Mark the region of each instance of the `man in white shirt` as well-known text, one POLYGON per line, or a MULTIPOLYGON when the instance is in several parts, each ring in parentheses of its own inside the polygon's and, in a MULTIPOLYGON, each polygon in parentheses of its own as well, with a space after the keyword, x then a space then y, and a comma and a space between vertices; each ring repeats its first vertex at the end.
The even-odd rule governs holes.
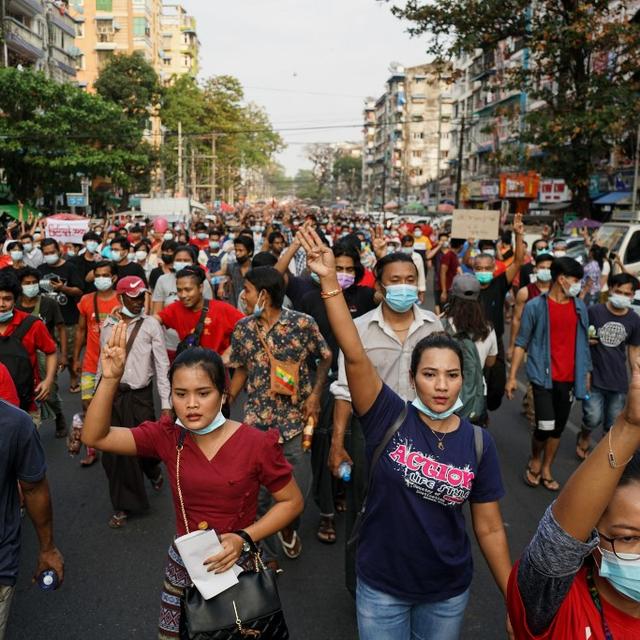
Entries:
POLYGON ((415 243, 414 237, 410 235, 403 236, 401 241, 402 245, 402 252, 410 255, 418 271, 418 292, 421 305, 424 301, 426 290, 426 277, 424 260, 421 254, 416 251, 414 247, 415 243))

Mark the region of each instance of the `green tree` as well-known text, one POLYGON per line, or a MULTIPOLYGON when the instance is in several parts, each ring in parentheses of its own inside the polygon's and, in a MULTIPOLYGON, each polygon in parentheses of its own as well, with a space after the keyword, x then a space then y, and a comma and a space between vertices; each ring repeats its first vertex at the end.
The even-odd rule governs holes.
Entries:
POLYGON ((114 186, 125 187, 131 179, 130 167, 146 168, 148 157, 135 151, 139 137, 137 128, 118 106, 69 84, 60 84, 49 80, 40 72, 6 68, 0 71, 0 164, 4 169, 6 181, 16 199, 30 200, 44 197, 51 207, 55 196, 66 191, 79 191, 81 175, 89 177, 109 176, 114 186))
POLYGON ((341 155, 334 161, 333 168, 333 177, 337 186, 336 195, 341 198, 347 198, 353 202, 357 201, 360 197, 362 185, 362 159, 354 157, 350 155, 341 155))
POLYGON ((196 173, 200 176, 208 176, 210 172, 211 135, 215 135, 217 189, 224 194, 231 189, 236 190, 240 185, 242 169, 259 169, 268 165, 274 154, 283 147, 282 139, 273 129, 264 110, 253 103, 245 104, 242 84, 232 76, 222 75, 207 79, 200 86, 194 79, 185 77, 177 80, 175 84, 166 90, 161 115, 168 132, 163 165, 169 180, 174 180, 177 173, 177 137, 178 123, 181 123, 184 138, 185 166, 190 167, 190 156, 193 148, 196 173))
POLYGON ((516 108, 510 115, 523 123, 518 136, 520 143, 539 149, 540 153, 520 153, 520 160, 549 176, 564 177, 574 194, 574 203, 581 213, 588 214, 590 207, 588 190, 589 178, 601 161, 607 161, 613 148, 625 146, 640 117, 640 75, 637 70, 637 62, 640 57, 640 23, 630 20, 634 12, 630 0, 581 2, 546 0, 533 3, 528 0, 486 0, 480 3, 475 0, 409 0, 392 8, 394 15, 411 22, 410 33, 415 36, 428 35, 427 52, 441 62, 449 61, 462 53, 472 53, 478 49, 488 54, 501 46, 506 62, 503 72, 506 88, 523 91, 534 108, 525 113, 516 108), (518 48, 526 49, 520 64, 512 64, 509 59, 518 48))
POLYGON ((160 103, 162 96, 162 90, 157 73, 141 52, 135 52, 131 54, 117 54, 112 56, 101 71, 94 85, 96 92, 104 98, 121 106, 127 116, 135 121, 143 131, 148 120, 160 103))

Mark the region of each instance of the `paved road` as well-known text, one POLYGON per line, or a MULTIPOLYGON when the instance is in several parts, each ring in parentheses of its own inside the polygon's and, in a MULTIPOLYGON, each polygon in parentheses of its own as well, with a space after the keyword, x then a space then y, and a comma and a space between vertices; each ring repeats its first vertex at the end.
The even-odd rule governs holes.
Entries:
MULTIPOLYGON (((151 496, 152 508, 148 514, 131 520, 123 530, 113 531, 106 526, 111 513, 105 476, 100 464, 83 470, 77 460, 67 455, 63 442, 53 438, 53 424, 45 424, 42 429, 42 440, 47 453, 54 506, 56 540, 66 559, 66 580, 62 590, 45 594, 29 583, 37 547, 33 527, 25 520, 20 578, 12 609, 8 635, 9 640, 71 640, 90 638, 117 640, 154 638, 165 555, 174 530, 174 517, 166 484, 159 494, 151 496)), ((325 546, 315 540, 316 508, 309 504, 303 520, 304 553, 297 561, 283 561, 285 572, 280 581, 282 597, 293 640, 353 640, 357 637, 353 601, 344 587, 342 535, 337 545, 325 546)), ((530 538, 541 515, 553 496, 543 488, 531 489, 523 484, 522 475, 527 456, 529 438, 527 424, 519 411, 520 400, 506 403, 493 415, 490 428, 497 442, 507 494, 503 502, 503 510, 513 556, 517 556, 530 538)), ((475 548, 476 566, 463 637, 490 640, 504 637, 504 606, 484 562, 475 548)), ((574 455, 575 433, 567 432, 560 447, 556 475, 563 483, 576 466, 574 455)), ((69 416, 79 408, 79 396, 64 393, 66 411, 69 416)), ((574 420, 580 417, 575 407, 574 420)), ((63 376, 62 387, 68 387, 63 376)))

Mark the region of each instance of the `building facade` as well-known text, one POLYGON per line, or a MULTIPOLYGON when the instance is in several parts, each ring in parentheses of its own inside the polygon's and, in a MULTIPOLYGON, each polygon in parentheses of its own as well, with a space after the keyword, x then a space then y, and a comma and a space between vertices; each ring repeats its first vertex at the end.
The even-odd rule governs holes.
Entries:
POLYGON ((69 13, 65 2, 48 0, 8 0, 2 4, 4 10, 3 21, 2 66, 9 67, 30 68, 44 72, 47 77, 60 82, 74 81, 76 74, 76 63, 79 52, 75 44, 76 22, 69 13))
POLYGON ((429 185, 447 171, 450 151, 450 128, 452 103, 449 94, 450 73, 441 71, 433 65, 426 64, 405 68, 397 63, 390 66, 391 74, 386 84, 386 90, 378 99, 366 98, 364 113, 363 198, 367 206, 379 207, 388 201, 429 200, 429 185))
POLYGON ((187 14, 180 4, 163 4, 161 0, 71 0, 71 13, 79 24, 76 43, 81 52, 78 63, 78 83, 91 91, 100 71, 112 55, 119 53, 129 54, 139 51, 154 68, 164 84, 169 84, 173 77, 187 73, 195 76, 198 66, 199 43, 196 33, 195 19, 187 14))

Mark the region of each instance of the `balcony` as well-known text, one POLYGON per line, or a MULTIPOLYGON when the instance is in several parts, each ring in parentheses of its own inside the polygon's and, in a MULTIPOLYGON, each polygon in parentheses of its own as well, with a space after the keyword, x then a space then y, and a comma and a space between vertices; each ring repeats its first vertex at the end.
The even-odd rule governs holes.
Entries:
POLYGON ((5 35, 7 48, 30 60, 34 61, 44 56, 44 44, 42 38, 21 23, 10 17, 5 17, 5 35))
POLYGON ((470 79, 473 81, 480 80, 487 76, 495 73, 495 67, 496 63, 495 58, 495 50, 491 50, 483 53, 473 63, 469 71, 470 79))
POLYGON ((44 14, 43 5, 37 0, 10 0, 7 4, 5 11, 31 17, 44 14))

